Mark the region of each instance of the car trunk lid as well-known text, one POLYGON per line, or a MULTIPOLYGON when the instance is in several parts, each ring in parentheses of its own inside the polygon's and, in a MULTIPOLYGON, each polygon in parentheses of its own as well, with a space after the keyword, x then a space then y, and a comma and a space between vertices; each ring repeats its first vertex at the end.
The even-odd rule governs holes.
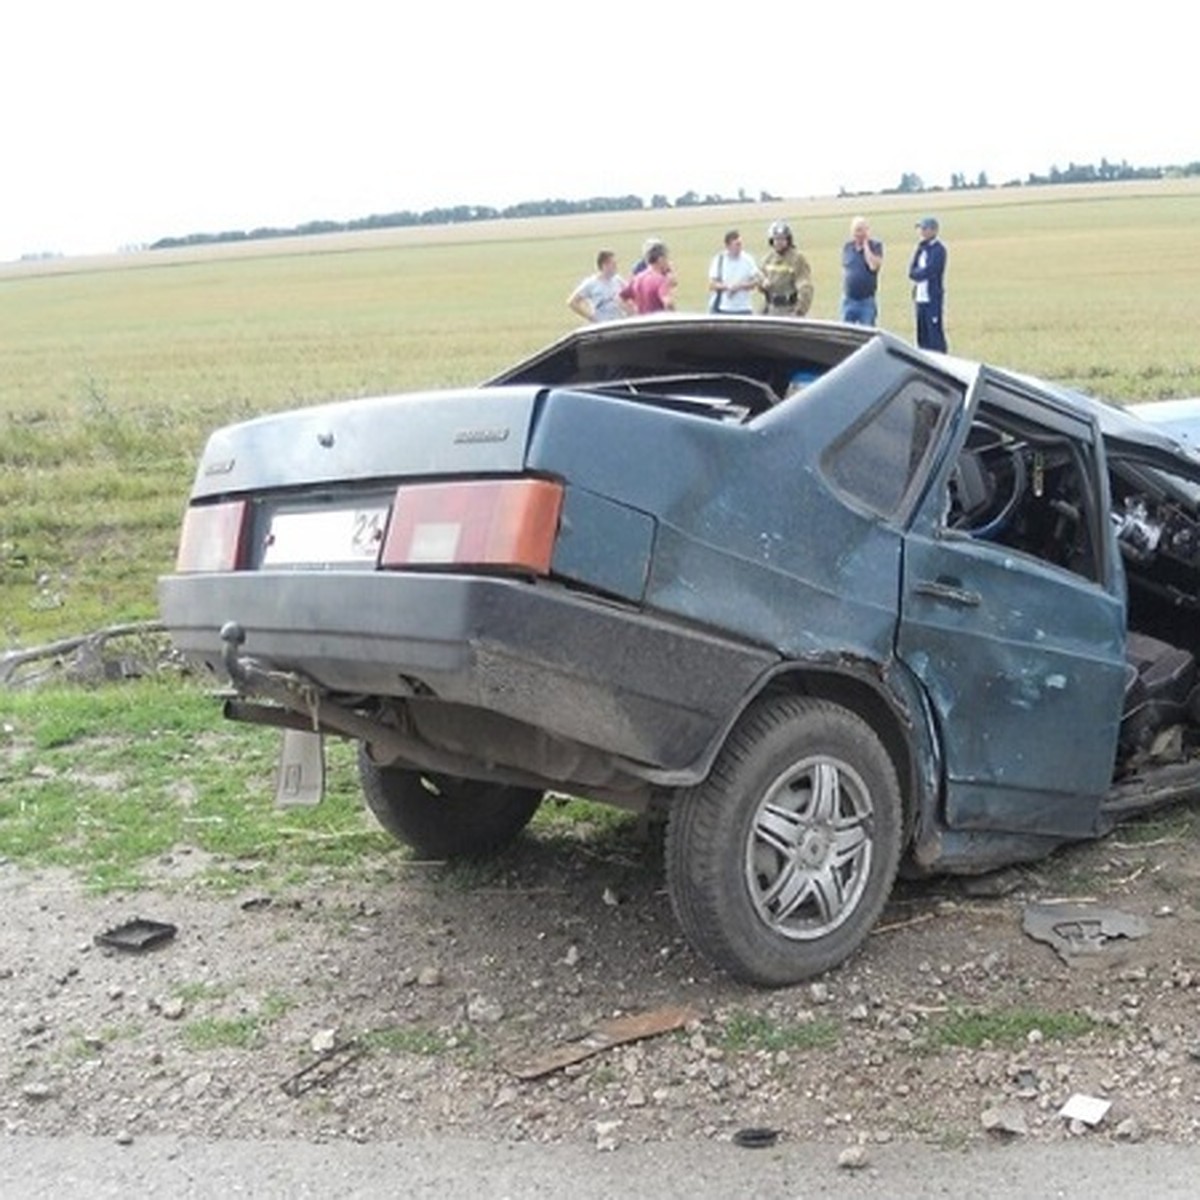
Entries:
POLYGON ((249 494, 337 485, 341 488, 367 487, 372 481, 518 473, 522 467, 540 388, 508 387, 377 397, 273 414, 218 430, 209 438, 193 485, 192 502, 249 494))

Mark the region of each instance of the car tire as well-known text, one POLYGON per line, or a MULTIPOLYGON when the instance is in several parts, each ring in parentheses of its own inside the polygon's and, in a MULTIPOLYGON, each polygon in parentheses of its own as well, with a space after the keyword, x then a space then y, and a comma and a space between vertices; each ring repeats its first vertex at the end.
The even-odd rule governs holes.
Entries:
POLYGON ((447 859, 490 855, 513 841, 528 824, 542 801, 543 793, 537 790, 376 765, 360 746, 358 761, 360 780, 366 804, 385 831, 413 849, 423 859, 447 859))
POLYGON ((759 986, 784 986, 815 976, 841 963, 861 945, 883 909, 896 876, 902 843, 903 806, 896 768, 878 736, 862 718, 840 705, 807 697, 781 696, 759 701, 738 721, 704 783, 680 793, 671 807, 666 840, 667 884, 674 912, 690 943, 699 953, 740 980, 759 986))

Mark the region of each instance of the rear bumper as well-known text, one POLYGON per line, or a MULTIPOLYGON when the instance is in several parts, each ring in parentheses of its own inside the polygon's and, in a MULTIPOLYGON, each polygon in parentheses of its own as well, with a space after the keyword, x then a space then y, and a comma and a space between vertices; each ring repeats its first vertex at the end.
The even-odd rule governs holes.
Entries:
POLYGON ((332 693, 401 697, 422 694, 500 714, 567 739, 662 770, 688 771, 704 757, 762 676, 779 660, 774 653, 549 585, 465 575, 348 572, 234 573, 167 576, 159 580, 160 611, 178 649, 190 661, 225 679, 219 629, 233 620, 247 633, 242 653, 269 669, 300 672, 332 693))

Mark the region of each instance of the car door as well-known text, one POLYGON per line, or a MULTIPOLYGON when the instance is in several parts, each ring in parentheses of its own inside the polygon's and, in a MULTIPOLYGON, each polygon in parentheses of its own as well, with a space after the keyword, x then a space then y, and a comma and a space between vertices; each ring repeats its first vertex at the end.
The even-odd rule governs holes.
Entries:
POLYGON ((1094 418, 1020 384, 983 372, 975 384, 966 420, 940 470, 936 472, 904 539, 898 655, 922 682, 938 722, 943 749, 946 823, 952 828, 1080 836, 1094 831, 1100 799, 1111 781, 1125 684, 1125 612, 1123 578, 1107 522, 1108 487, 1099 432, 1094 418))

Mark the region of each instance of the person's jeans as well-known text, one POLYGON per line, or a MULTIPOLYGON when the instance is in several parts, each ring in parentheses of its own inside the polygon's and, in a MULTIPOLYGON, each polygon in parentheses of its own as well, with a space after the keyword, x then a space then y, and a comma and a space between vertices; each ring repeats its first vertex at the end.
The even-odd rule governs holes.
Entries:
POLYGON ((841 313, 843 322, 873 326, 877 324, 878 309, 876 299, 872 297, 858 300, 843 297, 841 313))

